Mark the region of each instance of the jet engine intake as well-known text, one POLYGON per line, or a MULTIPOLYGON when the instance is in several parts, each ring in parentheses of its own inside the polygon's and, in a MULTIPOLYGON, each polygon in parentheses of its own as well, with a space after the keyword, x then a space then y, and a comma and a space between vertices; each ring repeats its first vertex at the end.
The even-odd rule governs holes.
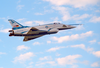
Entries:
POLYGON ((58 29, 54 29, 50 28, 48 31, 48 34, 54 34, 58 32, 58 29))

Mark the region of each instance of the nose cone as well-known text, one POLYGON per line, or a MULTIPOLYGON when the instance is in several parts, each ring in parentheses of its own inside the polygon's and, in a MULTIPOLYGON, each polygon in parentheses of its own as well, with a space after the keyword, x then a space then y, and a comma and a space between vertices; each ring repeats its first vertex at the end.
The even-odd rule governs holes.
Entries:
POLYGON ((63 25, 63 26, 58 28, 58 30, 63 30, 75 28, 75 26, 69 25, 63 25))
POLYGON ((69 26, 69 28, 77 28, 74 26, 69 26))
POLYGON ((63 27, 70 29, 75 28, 77 27, 70 25, 63 25, 63 27))

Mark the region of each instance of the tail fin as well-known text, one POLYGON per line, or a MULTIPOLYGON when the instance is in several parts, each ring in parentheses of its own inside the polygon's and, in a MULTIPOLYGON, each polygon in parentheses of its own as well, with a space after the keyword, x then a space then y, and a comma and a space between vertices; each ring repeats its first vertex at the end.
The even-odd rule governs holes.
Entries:
POLYGON ((8 20, 13 28, 16 27, 21 27, 24 26, 15 21, 11 19, 8 20))

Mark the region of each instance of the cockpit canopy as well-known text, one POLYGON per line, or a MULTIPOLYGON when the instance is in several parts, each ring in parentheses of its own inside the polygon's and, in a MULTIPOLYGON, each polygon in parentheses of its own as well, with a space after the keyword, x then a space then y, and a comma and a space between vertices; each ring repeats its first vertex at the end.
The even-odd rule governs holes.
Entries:
POLYGON ((58 23, 54 22, 53 24, 60 24, 58 21, 58 23))
POLYGON ((46 24, 44 25, 48 25, 57 24, 62 24, 59 22, 53 22, 55 23, 46 24))

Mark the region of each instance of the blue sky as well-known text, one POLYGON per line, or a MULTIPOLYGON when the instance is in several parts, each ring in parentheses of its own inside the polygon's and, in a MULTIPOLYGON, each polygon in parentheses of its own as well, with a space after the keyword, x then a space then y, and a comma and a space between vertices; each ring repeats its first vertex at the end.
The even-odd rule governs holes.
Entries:
POLYGON ((100 0, 12 0, 6 1, 8 0, 2 0, 0 3, 0 68, 100 68, 100 23, 100 0), (9 37, 9 35, 8 30, 12 28, 8 21, 8 19, 13 19, 17 21, 23 25, 32 26, 40 25, 45 24, 56 22, 60 22, 64 24, 84 24, 80 26, 77 26, 77 28, 68 30, 60 31, 60 32, 56 34, 48 35, 26 42, 23 42, 23 38, 25 37, 9 37))

